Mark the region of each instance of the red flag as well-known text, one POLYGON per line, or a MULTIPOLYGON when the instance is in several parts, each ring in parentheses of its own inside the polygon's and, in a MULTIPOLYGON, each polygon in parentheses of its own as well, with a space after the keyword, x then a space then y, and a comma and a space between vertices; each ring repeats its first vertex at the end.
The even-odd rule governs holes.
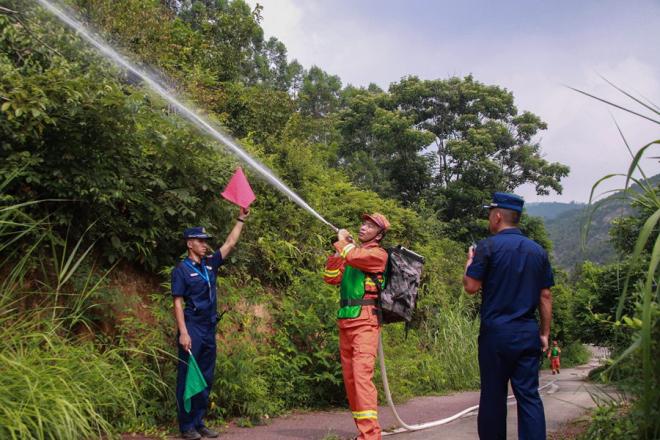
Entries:
POLYGON ((221 195, 229 201, 243 208, 248 208, 249 206, 256 198, 242 169, 239 167, 231 178, 224 191, 221 195))

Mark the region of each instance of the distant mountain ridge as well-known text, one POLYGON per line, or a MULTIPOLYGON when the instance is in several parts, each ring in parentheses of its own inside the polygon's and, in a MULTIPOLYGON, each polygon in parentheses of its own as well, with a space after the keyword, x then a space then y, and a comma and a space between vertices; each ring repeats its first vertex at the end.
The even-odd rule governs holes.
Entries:
POLYGON ((582 209, 586 207, 586 203, 574 202, 567 203, 557 202, 533 202, 525 204, 526 211, 529 215, 543 218, 545 220, 552 220, 564 213, 578 209, 582 209))
MULTIPOLYGON (((621 192, 616 192, 601 201, 598 209, 593 213, 587 241, 583 250, 581 240, 581 231, 589 211, 587 204, 576 202, 567 203, 555 202, 532 202, 525 205, 527 214, 532 216, 541 217, 544 221, 549 237, 553 244, 553 252, 554 262, 558 267, 569 270, 582 262, 587 260, 602 264, 612 263, 616 258, 616 252, 610 241, 609 233, 613 220, 619 217, 631 215, 633 212, 628 199, 624 199, 621 192)), ((648 179, 654 185, 658 185, 660 181, 660 173, 648 179)), ((636 189, 638 185, 633 185, 631 189, 636 189)))

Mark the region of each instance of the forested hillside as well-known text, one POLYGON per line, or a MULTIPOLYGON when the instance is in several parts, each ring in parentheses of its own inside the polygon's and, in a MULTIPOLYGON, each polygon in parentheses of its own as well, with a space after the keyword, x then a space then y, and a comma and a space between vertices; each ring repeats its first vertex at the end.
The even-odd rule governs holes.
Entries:
MULTIPOLYGON (((527 214, 543 218, 548 237, 552 243, 554 260, 559 267, 570 271, 585 261, 601 264, 613 263, 617 256, 610 232, 612 225, 622 221, 621 217, 628 217, 633 213, 629 198, 623 197, 623 192, 619 191, 600 200, 591 207, 580 203, 531 203, 526 206, 527 214), (582 244, 586 223, 591 219, 584 247, 582 244)), ((648 184, 657 185, 660 180, 660 175, 656 175, 648 179, 648 184)), ((630 187, 633 192, 639 191, 638 185, 634 184, 630 187)))
POLYGON ((554 202, 529 202, 531 203, 526 203, 525 208, 529 215, 543 218, 546 221, 555 219, 559 216, 574 210, 582 209, 587 205, 584 203, 572 202, 568 203, 554 202))
POLYGON ((610 240, 609 232, 613 222, 619 217, 630 214, 630 207, 622 203, 613 200, 608 204, 603 206, 591 216, 591 220, 589 228, 589 233, 583 246, 582 242, 584 229, 589 217, 589 209, 585 207, 567 212, 551 220, 545 221, 545 226, 553 246, 553 255, 558 265, 563 268, 568 270, 573 268, 585 261, 589 261, 600 264, 612 263, 616 258, 616 252, 610 240))
MULTIPOLYGON (((2 373, 0 417, 0 438, 39 432, 43 437, 88 438, 106 433, 171 425, 174 415, 175 342, 168 273, 185 250, 180 236, 185 227, 204 224, 219 241, 226 235, 238 211, 218 196, 239 162, 214 142, 200 133, 136 79, 105 60, 78 37, 30 1, 0 0, 0 165, 2 261, 0 353, 9 368, 2 373), (34 388, 21 385, 26 377, 41 384, 34 388), (16 409, 29 401, 30 412, 16 409)), ((344 85, 340 78, 315 66, 300 66, 276 38, 265 39, 261 25, 261 7, 251 8, 243 1, 73 0, 67 2, 76 15, 138 64, 149 69, 181 97, 227 131, 333 224, 354 228, 362 212, 385 212, 393 226, 386 244, 404 243, 427 258, 418 313, 406 341, 402 326, 389 326, 384 335, 393 392, 400 397, 478 387, 476 302, 460 290, 466 244, 487 234, 484 212, 480 207, 496 189, 510 191, 532 182, 540 195, 559 190, 568 167, 544 160, 537 136, 547 126, 539 116, 517 109, 512 92, 469 77, 425 80, 412 76, 391 84, 388 89, 344 85), (434 143, 438 153, 423 153, 434 143)), ((323 283, 320 274, 332 231, 247 170, 258 197, 237 251, 222 270, 218 288, 224 317, 218 327, 219 346, 211 416, 219 419, 240 416, 248 423, 293 408, 344 404, 335 322, 337 291, 323 283)), ((532 218, 521 225, 528 234, 550 248, 543 225, 532 218)))
POLYGON ((612 198, 612 203, 605 203, 592 217, 589 232, 585 246, 581 245, 584 229, 590 210, 585 203, 529 203, 526 208, 528 214, 542 218, 550 241, 553 247, 552 252, 556 265, 566 270, 571 270, 584 261, 590 261, 601 264, 605 264, 614 261, 616 257, 614 248, 610 242, 609 232, 612 222, 615 218, 629 213, 630 209, 625 209, 623 203, 616 203, 612 198))

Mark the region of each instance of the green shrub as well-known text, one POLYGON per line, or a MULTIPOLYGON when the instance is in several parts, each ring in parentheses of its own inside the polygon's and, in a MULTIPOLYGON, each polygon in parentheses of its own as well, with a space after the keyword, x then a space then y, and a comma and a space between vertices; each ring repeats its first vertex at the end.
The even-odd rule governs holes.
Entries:
POLYGON ((150 368, 126 362, 126 354, 116 348, 102 352, 93 343, 63 339, 54 333, 36 330, 31 322, 20 325, 9 325, 3 328, 1 335, 0 363, 3 367, 0 377, 0 437, 16 439, 32 438, 39 439, 85 439, 128 430, 143 430, 153 426, 154 418, 145 417, 144 396, 162 397, 166 388, 150 368))
POLYGON ((586 433, 580 437, 583 440, 635 440, 640 438, 639 427, 630 415, 630 406, 620 406, 616 404, 611 405, 598 407, 593 413, 591 423, 586 433))

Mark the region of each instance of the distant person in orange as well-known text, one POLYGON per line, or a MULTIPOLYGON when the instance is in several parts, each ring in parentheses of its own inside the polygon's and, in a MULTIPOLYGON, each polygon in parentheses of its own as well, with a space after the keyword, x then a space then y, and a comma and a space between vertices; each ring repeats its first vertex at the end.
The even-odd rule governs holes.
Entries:
POLYGON ((558 341, 554 340, 551 348, 548 352, 547 357, 550 359, 551 363, 552 374, 560 374, 560 358, 561 350, 558 345, 558 341))
POLYGON ((377 213, 363 215, 358 237, 360 244, 355 244, 349 232, 344 229, 339 230, 334 245, 336 252, 328 258, 324 275, 324 281, 329 284, 340 285, 340 308, 337 314, 340 340, 340 355, 344 382, 350 408, 359 433, 358 440, 381 440, 381 428, 378 422, 377 403, 377 391, 372 381, 379 339, 380 325, 377 307, 378 301, 378 289, 376 283, 382 283, 389 253, 379 245, 390 225, 385 215, 377 213))

